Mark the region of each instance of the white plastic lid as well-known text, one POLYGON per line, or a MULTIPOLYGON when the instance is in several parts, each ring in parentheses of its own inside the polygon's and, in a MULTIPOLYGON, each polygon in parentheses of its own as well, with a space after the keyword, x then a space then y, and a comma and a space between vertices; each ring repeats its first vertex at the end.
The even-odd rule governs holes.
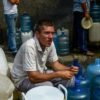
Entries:
POLYGON ((84 17, 81 22, 81 24, 84 29, 88 29, 92 26, 93 22, 92 18, 91 17, 88 21, 86 18, 87 17, 84 17))
POLYGON ((61 91, 57 88, 50 86, 40 86, 35 88, 34 88, 30 90, 26 93, 26 98, 29 100, 64 100, 64 94, 61 92, 63 91, 61 91))

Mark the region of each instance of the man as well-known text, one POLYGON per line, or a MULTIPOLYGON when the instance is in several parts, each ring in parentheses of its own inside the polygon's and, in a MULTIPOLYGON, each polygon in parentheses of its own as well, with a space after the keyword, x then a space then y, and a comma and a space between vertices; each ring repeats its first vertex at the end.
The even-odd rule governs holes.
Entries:
POLYGON ((8 25, 8 46, 9 50, 11 50, 12 51, 14 56, 16 55, 17 51, 16 43, 15 38, 15 32, 16 34, 15 28, 18 15, 17 10, 17 5, 19 5, 20 4, 19 0, 3 0, 4 8, 4 13, 6 21, 8 25))
POLYGON ((78 67, 73 66, 69 67, 63 65, 57 61, 58 59, 56 52, 56 50, 53 41, 55 31, 54 30, 54 25, 50 22, 52 21, 46 20, 43 20, 39 21, 36 27, 35 33, 35 37, 30 39, 23 44, 19 50, 14 60, 14 63, 12 71, 12 77, 14 81, 14 83, 18 90, 22 92, 26 92, 30 89, 39 86, 45 86, 43 85, 50 86, 57 86, 61 83, 62 84, 66 87, 67 87, 74 84, 74 79, 75 81, 74 74, 75 76, 78 72, 78 67), (49 61, 53 70, 47 70, 47 68, 45 65, 47 60, 49 61))
POLYGON ((87 30, 83 29, 81 25, 81 22, 84 17, 86 17, 87 20, 90 19, 89 11, 90 7, 90 0, 74 0, 74 4, 73 11, 74 15, 73 26, 73 42, 72 47, 73 45, 73 50, 76 50, 78 47, 79 45, 81 53, 88 55, 94 55, 94 53, 90 52, 87 48, 86 40, 87 34, 87 30))

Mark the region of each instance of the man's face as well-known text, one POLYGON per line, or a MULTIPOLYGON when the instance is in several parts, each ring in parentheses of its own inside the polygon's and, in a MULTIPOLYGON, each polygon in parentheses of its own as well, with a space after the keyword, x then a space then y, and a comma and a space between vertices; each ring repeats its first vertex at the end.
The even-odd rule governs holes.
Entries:
POLYGON ((44 30, 41 30, 41 31, 40 35, 38 32, 36 36, 38 38, 41 48, 50 47, 53 40, 55 31, 54 32, 54 27, 52 26, 44 26, 44 30))

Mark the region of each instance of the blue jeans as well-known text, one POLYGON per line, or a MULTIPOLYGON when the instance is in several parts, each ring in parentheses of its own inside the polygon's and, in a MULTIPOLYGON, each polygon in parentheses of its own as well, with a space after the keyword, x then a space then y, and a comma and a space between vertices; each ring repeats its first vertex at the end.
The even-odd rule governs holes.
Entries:
POLYGON ((82 20, 85 16, 83 12, 80 12, 76 11, 75 13, 74 11, 74 15, 73 26, 73 45, 72 43, 73 48, 78 48, 76 47, 80 46, 80 50, 83 54, 84 53, 88 51, 87 46, 86 37, 87 39, 87 30, 83 29, 81 25, 81 22, 82 20))
POLYGON ((18 15, 17 13, 15 14, 5 14, 5 18, 8 25, 8 45, 13 52, 17 52, 16 42, 15 39, 15 35, 16 31, 15 28, 18 15))

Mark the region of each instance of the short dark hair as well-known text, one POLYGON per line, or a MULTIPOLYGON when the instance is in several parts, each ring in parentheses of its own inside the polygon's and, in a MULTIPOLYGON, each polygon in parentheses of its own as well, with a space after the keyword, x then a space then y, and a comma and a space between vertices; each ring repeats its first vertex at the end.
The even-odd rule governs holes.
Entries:
POLYGON ((41 20, 37 23, 36 30, 34 30, 39 32, 40 33, 42 32, 40 31, 44 29, 44 26, 54 26, 52 22, 50 20, 44 19, 42 20, 41 20))

